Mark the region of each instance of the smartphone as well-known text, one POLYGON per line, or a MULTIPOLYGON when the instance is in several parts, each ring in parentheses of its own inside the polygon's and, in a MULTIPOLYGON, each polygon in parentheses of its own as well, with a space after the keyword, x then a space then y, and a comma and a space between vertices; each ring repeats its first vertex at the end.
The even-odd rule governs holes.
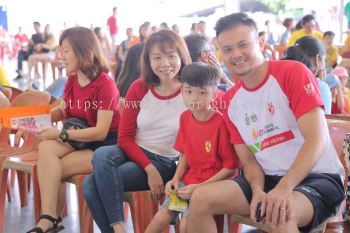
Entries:
POLYGON ((256 217, 256 222, 260 222, 262 220, 261 213, 261 208, 262 202, 259 202, 257 205, 255 217, 256 217))

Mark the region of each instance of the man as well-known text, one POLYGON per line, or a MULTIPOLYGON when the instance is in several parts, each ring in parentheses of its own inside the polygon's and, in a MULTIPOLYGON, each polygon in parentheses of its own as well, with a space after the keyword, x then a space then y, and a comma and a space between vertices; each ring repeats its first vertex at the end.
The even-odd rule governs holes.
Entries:
POLYGON ((221 18, 216 25, 216 33, 224 64, 241 80, 234 87, 225 94, 224 99, 226 106, 223 110, 224 118, 230 132, 230 139, 243 165, 244 174, 236 177, 232 180, 221 181, 200 187, 192 194, 189 218, 188 232, 195 233, 210 233, 217 232, 213 216, 226 213, 248 215, 255 221, 258 203, 262 203, 260 217, 272 226, 274 233, 281 233, 308 232, 313 228, 337 213, 340 204, 344 199, 344 189, 343 185, 344 171, 331 141, 323 111, 323 104, 319 94, 316 79, 306 67, 300 63, 293 61, 265 61, 262 54, 264 47, 264 40, 259 38, 255 22, 244 13, 237 13, 221 18))
POLYGON ((15 79, 16 80, 18 80, 22 78, 23 72, 23 61, 28 59, 29 56, 34 53, 35 47, 35 46, 41 43, 44 43, 43 33, 42 35, 41 31, 41 26, 39 22, 34 22, 33 25, 36 33, 31 35, 31 40, 29 40, 28 44, 28 48, 22 49, 18 52, 17 64, 17 68, 16 73, 17 71, 18 75, 15 79))
POLYGON ((117 7, 114 7, 113 10, 113 15, 109 17, 107 22, 107 26, 109 30, 113 45, 114 44, 116 43, 116 38, 118 30, 116 15, 117 13, 117 7))
POLYGON ((293 46, 298 39, 304 36, 312 36, 317 38, 321 40, 322 42, 323 38, 323 33, 317 30, 316 29, 316 21, 313 15, 305 15, 302 19, 302 29, 296 31, 292 33, 291 37, 290 37, 287 45, 289 46, 293 46))

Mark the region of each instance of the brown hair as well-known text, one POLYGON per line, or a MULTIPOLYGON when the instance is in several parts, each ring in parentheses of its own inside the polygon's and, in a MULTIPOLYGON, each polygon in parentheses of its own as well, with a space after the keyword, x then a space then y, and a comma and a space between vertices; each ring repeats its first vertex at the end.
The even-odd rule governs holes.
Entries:
POLYGON ((73 50, 79 61, 79 69, 91 80, 95 79, 101 72, 109 72, 109 66, 107 61, 102 52, 100 44, 94 32, 88 28, 82 27, 74 27, 65 30, 61 35, 59 41, 60 47, 64 39, 68 40, 73 50))
POLYGON ((165 51, 165 46, 169 46, 176 49, 180 57, 181 62, 181 66, 179 76, 180 78, 181 71, 184 66, 191 63, 191 58, 187 47, 185 42, 183 38, 176 33, 168 29, 164 29, 159 31, 152 34, 147 41, 144 48, 141 58, 141 75, 146 84, 151 85, 159 85, 160 83, 159 77, 155 75, 155 74, 152 70, 150 62, 150 51, 153 46, 157 45, 161 51, 165 51))

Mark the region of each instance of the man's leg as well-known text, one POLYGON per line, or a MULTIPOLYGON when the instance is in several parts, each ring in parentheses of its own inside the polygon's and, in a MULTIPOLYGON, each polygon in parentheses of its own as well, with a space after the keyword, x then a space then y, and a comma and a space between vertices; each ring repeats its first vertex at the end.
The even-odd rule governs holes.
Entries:
POLYGON ((215 221, 213 216, 221 214, 238 214, 249 215, 249 205, 243 192, 240 187, 235 181, 231 180, 225 180, 217 182, 208 184, 197 188, 191 196, 189 217, 188 222, 187 232, 196 233, 213 233, 217 232, 215 221))

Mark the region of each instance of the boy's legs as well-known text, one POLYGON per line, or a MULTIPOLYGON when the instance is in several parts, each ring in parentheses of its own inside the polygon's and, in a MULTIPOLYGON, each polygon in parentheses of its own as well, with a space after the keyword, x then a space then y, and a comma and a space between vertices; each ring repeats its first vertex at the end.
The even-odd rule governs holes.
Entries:
POLYGON ((169 225, 172 221, 174 217, 174 213, 168 209, 166 208, 161 208, 153 218, 151 222, 148 226, 145 232, 146 233, 162 233, 169 225))
POLYGON ((217 232, 215 221, 213 216, 221 214, 231 214, 231 213, 247 215, 249 214, 249 205, 239 185, 235 182, 231 180, 225 180, 212 183, 210 183, 199 187, 195 190, 191 197, 190 209, 188 221, 187 231, 193 233, 212 233, 217 232))

